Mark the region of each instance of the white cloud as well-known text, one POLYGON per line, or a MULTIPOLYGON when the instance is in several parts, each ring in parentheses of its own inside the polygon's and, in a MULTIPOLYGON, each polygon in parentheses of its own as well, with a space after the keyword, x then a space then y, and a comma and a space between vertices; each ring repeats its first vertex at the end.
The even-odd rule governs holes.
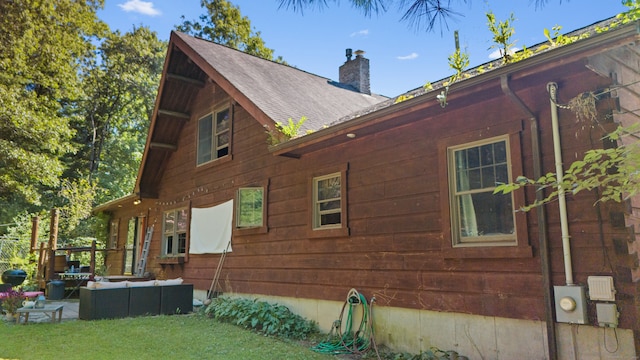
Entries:
POLYGON ((368 29, 364 29, 359 31, 351 33, 350 37, 363 36, 367 36, 369 34, 369 30, 368 29))
POLYGON ((397 59, 400 60, 412 60, 418 58, 419 55, 415 52, 405 56, 398 56, 397 59))
POLYGON ((119 7, 126 12, 135 12, 146 15, 152 16, 156 16, 161 14, 161 12, 155 8, 153 2, 147 2, 139 0, 129 0, 122 4, 118 4, 119 7))
MULTIPOLYGON (((488 57, 493 60, 503 57, 500 49, 498 49, 490 53, 488 57)), ((508 52, 511 54, 515 54, 514 53, 520 50, 518 47, 512 49, 508 52)))

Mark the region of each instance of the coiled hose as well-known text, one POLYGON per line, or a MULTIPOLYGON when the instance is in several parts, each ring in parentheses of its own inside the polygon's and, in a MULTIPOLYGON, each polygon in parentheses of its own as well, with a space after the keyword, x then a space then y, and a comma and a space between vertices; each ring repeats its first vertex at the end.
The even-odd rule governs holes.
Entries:
POLYGON ((363 354, 373 347, 379 357, 374 338, 372 312, 372 305, 376 298, 372 298, 370 304, 368 304, 365 296, 359 293, 355 289, 351 289, 348 294, 343 306, 338 320, 334 321, 332 328, 326 340, 311 348, 312 350, 320 353, 337 355, 350 353, 363 354), (357 330, 353 332, 353 327, 354 309, 360 304, 361 312, 361 320, 357 330), (344 316, 347 309, 347 316, 344 331, 342 326, 344 316))

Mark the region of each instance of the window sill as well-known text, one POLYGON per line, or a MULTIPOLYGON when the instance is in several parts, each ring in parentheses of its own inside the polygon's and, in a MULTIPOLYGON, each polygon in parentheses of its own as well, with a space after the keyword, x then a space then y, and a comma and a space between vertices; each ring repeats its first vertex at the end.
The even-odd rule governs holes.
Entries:
POLYGON ((508 258, 529 258, 533 257, 533 251, 531 246, 485 246, 481 247, 457 247, 445 249, 442 252, 445 259, 480 259, 487 258, 485 259, 508 258))
POLYGON ((185 257, 181 256, 178 256, 174 257, 159 258, 157 262, 161 265, 167 265, 184 264, 185 260, 185 257))
POLYGON ((232 159, 232 155, 230 154, 219 158, 217 158, 201 164, 196 164, 196 172, 206 170, 211 168, 231 161, 232 159))
POLYGON ((246 228, 234 228, 233 231, 233 235, 241 236, 246 235, 260 234, 264 234, 268 233, 268 229, 267 226, 260 226, 262 227, 246 228))
POLYGON ((350 233, 348 226, 343 228, 325 229, 308 229, 307 234, 308 238, 319 238, 342 237, 348 237, 350 233))

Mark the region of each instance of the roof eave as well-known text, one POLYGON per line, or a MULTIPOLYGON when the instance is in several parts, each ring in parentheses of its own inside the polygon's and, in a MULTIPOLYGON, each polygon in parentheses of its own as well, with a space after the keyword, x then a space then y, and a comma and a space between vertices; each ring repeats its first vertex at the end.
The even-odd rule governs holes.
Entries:
POLYGON ((97 214, 101 212, 106 212, 111 211, 120 207, 128 203, 132 203, 140 198, 136 193, 130 194, 110 201, 99 205, 93 208, 92 211, 93 214, 97 214))
MULTIPOLYGON (((449 92, 456 92, 475 87, 487 82, 498 80, 503 77, 548 63, 555 60, 566 59, 570 56, 588 56, 592 52, 599 52, 622 44, 630 41, 637 42, 640 32, 640 20, 591 37, 568 45, 546 51, 515 63, 509 64, 457 82, 450 86, 449 92)), ((425 103, 432 102, 430 106, 439 106, 437 99, 440 89, 436 89, 426 93, 355 118, 301 137, 295 138, 270 147, 270 152, 274 155, 297 158, 314 151, 321 147, 333 146, 347 142, 352 139, 346 135, 355 131, 387 120, 389 114, 418 106, 424 107, 425 103)))

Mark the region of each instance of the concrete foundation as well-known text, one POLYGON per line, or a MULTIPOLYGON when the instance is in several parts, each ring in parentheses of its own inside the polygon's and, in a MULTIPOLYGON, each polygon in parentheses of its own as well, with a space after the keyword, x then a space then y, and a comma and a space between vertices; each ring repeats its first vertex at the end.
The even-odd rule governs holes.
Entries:
MULTIPOLYGON (((432 347, 436 347, 443 350, 453 350, 471 359, 547 359, 547 340, 545 323, 541 321, 522 320, 455 313, 451 313, 380 306, 374 304, 373 317, 376 342, 399 352, 407 352, 417 354, 432 347)), ((618 359, 637 359, 632 331, 625 329, 602 328, 589 325, 574 325, 557 323, 558 347, 558 359, 563 360, 618 359)), ((344 302, 264 296, 257 296, 249 294, 225 294, 225 296, 252 298, 287 306, 292 311, 308 319, 316 321, 323 332, 329 332, 333 323, 339 316, 344 302)), ((204 299, 207 291, 196 291, 195 298, 204 299)))

